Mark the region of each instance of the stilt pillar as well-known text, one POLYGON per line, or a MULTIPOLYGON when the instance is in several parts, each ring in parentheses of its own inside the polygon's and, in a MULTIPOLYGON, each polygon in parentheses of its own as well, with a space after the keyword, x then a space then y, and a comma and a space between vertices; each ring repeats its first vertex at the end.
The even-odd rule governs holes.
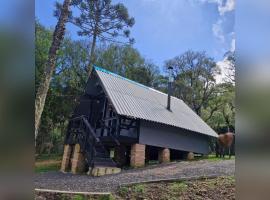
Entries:
POLYGON ((82 173, 85 171, 85 158, 82 152, 81 151, 80 145, 78 144, 76 144, 74 148, 72 161, 71 170, 71 171, 73 174, 82 173))
POLYGON ((159 150, 158 157, 159 162, 162 163, 170 162, 170 149, 166 148, 163 148, 159 150))
POLYGON ((62 159, 61 167, 61 171, 63 172, 67 172, 69 170, 70 166, 70 162, 72 150, 72 146, 68 144, 64 145, 64 151, 62 159))
POLYGON ((193 160, 194 158, 194 153, 193 152, 189 152, 187 155, 187 160, 193 160))
POLYGON ((143 167, 145 164, 145 145, 141 144, 133 144, 131 147, 130 163, 131 167, 137 168, 138 167, 143 167))

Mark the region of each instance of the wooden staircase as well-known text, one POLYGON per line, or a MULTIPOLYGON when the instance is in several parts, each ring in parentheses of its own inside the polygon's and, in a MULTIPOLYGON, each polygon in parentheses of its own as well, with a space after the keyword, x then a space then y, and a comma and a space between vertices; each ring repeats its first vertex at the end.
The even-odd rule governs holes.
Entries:
MULTIPOLYGON (((70 120, 66 137, 65 142, 66 145, 73 145, 78 144, 80 147, 80 151, 79 153, 83 154, 86 163, 90 170, 88 173, 95 175, 102 175, 120 172, 119 168, 116 168, 116 164, 110 157, 110 155, 101 141, 97 136, 93 128, 88 121, 86 117, 80 116, 81 117, 76 117, 70 120)), ((63 164, 65 156, 66 161, 68 156, 67 156, 64 151, 62 166, 67 164, 63 164)), ((64 171, 64 167, 62 167, 62 171, 64 171)))

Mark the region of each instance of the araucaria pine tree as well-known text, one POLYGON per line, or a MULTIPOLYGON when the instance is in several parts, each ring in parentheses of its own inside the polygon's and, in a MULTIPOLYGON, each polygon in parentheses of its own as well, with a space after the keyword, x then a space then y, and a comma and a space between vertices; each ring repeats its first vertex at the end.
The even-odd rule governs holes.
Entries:
POLYGON ((73 14, 72 12, 69 18, 69 21, 80 28, 78 32, 78 36, 86 36, 91 38, 90 60, 88 69, 90 74, 92 66, 95 62, 95 51, 96 43, 98 39, 101 41, 118 42, 115 40, 119 37, 127 38, 130 43, 134 42, 132 38, 130 38, 130 28, 134 25, 135 21, 133 17, 130 17, 127 8, 121 3, 116 4, 112 4, 111 0, 73 0, 71 4, 75 8, 73 14), (79 12, 78 16, 75 15, 76 8, 79 12))

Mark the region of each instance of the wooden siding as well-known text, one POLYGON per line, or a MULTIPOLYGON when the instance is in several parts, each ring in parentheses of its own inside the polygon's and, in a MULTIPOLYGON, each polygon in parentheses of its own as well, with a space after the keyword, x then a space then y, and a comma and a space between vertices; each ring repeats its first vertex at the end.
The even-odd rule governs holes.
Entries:
POLYGON ((149 145, 179 150, 186 151, 191 151, 196 153, 209 154, 209 137, 204 135, 192 132, 186 131, 183 129, 178 128, 151 122, 141 120, 139 143, 149 145))

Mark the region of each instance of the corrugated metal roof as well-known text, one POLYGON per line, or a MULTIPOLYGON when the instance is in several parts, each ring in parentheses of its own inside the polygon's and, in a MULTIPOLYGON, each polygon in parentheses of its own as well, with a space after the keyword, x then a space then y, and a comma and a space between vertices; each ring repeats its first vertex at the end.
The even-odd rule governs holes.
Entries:
POLYGON ((151 88, 125 78, 98 67, 95 67, 96 72, 102 83, 108 95, 118 114, 129 117, 142 119, 160 123, 177 127, 182 128, 210 136, 217 137, 216 132, 212 129, 190 108, 181 100, 175 97, 171 97, 171 108, 172 112, 166 109, 167 103, 167 94, 161 92, 151 88))

